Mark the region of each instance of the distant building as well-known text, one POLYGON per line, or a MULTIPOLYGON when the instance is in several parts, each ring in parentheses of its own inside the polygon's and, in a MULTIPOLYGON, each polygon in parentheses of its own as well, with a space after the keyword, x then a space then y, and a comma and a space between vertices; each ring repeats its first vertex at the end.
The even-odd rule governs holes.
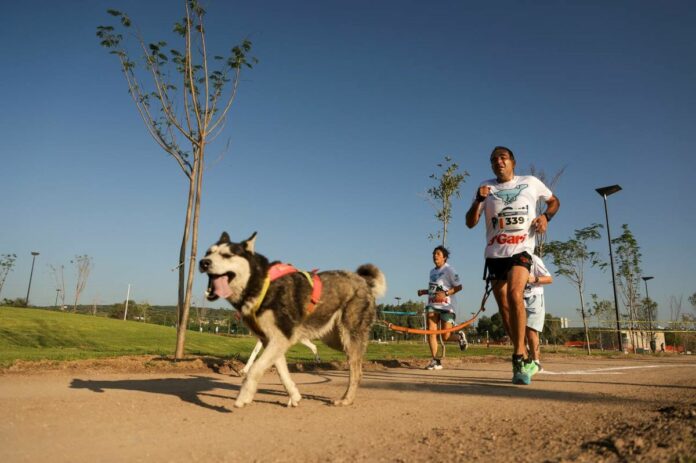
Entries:
POLYGON ((659 351, 661 345, 665 345, 665 337, 663 332, 659 331, 653 331, 652 334, 653 345, 650 344, 651 338, 651 332, 642 330, 622 330, 621 333, 623 347, 627 350, 633 350, 635 341, 635 350, 641 350, 650 351, 654 350, 659 351))

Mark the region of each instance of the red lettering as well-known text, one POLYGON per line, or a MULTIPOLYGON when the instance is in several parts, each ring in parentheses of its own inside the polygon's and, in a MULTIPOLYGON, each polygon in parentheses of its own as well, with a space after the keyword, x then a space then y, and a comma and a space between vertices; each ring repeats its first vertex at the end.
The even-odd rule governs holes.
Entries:
POLYGON ((522 243, 526 240, 527 234, 521 235, 508 235, 503 233, 493 237, 488 243, 488 247, 496 243, 502 245, 514 245, 522 243))

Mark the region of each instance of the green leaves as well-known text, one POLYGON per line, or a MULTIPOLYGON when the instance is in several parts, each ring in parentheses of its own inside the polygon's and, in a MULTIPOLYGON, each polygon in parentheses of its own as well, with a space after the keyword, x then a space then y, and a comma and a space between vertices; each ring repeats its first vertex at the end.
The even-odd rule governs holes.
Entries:
POLYGON ((440 175, 432 174, 429 177, 438 183, 426 191, 436 210, 435 218, 443 224, 443 229, 436 234, 437 237, 443 236, 443 245, 445 245, 448 225, 451 219, 452 197, 461 198, 460 188, 461 184, 465 181, 465 177, 469 175, 466 171, 460 173, 458 164, 453 162, 451 157, 445 156, 445 163, 438 163, 437 167, 444 170, 440 175))
POLYGON ((131 21, 129 17, 121 12, 117 10, 112 9, 108 9, 106 12, 112 16, 119 17, 121 22, 124 27, 130 27, 131 25, 131 21))
POLYGON ((111 26, 98 26, 96 33, 97 37, 101 39, 100 45, 106 48, 113 48, 119 46, 122 40, 122 35, 114 33, 114 28, 111 26))
POLYGON ((173 31, 174 32, 179 35, 185 38, 187 31, 186 25, 188 22, 187 18, 183 18, 181 22, 180 23, 178 22, 174 24, 173 31))
POLYGON ((557 269, 556 274, 567 278, 574 283, 578 285, 582 285, 584 280, 584 266, 587 262, 593 267, 597 267, 603 270, 607 264, 601 260, 598 253, 588 249, 587 241, 591 240, 595 240, 601 237, 599 230, 603 226, 596 223, 581 229, 575 230, 574 234, 574 238, 564 242, 558 241, 553 241, 545 245, 545 251, 552 256, 553 262, 557 269))
POLYGON ((236 46, 231 49, 232 55, 227 61, 227 65, 232 69, 237 69, 242 66, 246 66, 248 68, 252 68, 254 64, 258 64, 258 60, 254 57, 247 59, 247 53, 251 51, 252 43, 246 38, 240 45, 236 46))

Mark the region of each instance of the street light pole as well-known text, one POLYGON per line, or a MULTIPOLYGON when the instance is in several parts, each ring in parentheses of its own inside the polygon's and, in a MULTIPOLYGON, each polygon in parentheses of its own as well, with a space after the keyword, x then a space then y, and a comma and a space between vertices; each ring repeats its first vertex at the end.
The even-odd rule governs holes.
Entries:
POLYGON ((613 291, 615 307, 617 332, 619 351, 623 352, 623 348, 620 324, 620 319, 618 302, 616 284, 612 246, 607 203, 607 196, 617 192, 622 189, 618 184, 595 189, 599 195, 603 197, 607 230, 612 278, 613 291))
POLYGON ((652 329, 652 309, 651 302, 649 297, 647 281, 653 279, 653 276, 644 276, 642 278, 645 284, 646 294, 646 303, 648 304, 647 308, 650 338, 650 347, 652 351, 652 344, 654 335, 652 329))
POLYGON ((30 277, 28 287, 27 293, 25 301, 25 306, 28 307, 29 305, 29 298, 31 286, 33 275, 34 265, 36 256, 40 253, 32 250, 31 255, 33 256, 32 260, 32 264, 30 273, 30 277))

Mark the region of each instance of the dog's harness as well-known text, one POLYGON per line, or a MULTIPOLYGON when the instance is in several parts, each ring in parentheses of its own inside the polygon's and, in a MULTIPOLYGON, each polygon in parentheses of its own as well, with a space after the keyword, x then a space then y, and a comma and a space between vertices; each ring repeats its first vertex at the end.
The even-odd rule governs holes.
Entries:
POLYGON ((251 312, 254 324, 256 324, 256 313, 260 307, 264 299, 271 282, 289 274, 298 272, 306 277, 312 289, 310 300, 305 309, 305 315, 311 314, 315 309, 320 300, 323 287, 322 282, 317 273, 318 269, 315 269, 310 272, 304 271, 300 271, 290 264, 280 263, 274 263, 270 268, 264 282, 256 303, 251 312))

